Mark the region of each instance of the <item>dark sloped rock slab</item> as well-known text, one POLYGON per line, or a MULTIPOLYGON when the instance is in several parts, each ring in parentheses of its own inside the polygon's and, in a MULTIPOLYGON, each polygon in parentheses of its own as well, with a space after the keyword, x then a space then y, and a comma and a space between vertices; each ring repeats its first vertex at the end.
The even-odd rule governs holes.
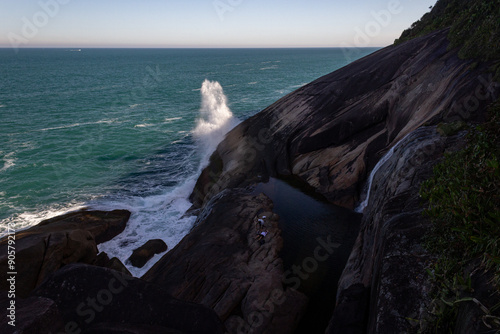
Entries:
POLYGON ((24 232, 39 233, 49 230, 50 232, 59 231, 63 231, 73 229, 84 229, 90 232, 94 237, 97 245, 110 240, 123 231, 130 217, 131 213, 126 210, 100 211, 92 211, 83 210, 66 214, 42 221, 41 223, 24 232))
MULTIPOLYGON (((123 231, 130 216, 130 212, 123 210, 117 210, 109 212, 99 211, 88 211, 84 210, 67 214, 46 220, 31 228, 16 233, 16 270, 18 274, 16 284, 18 296, 25 297, 49 275, 65 265, 78 262, 91 264, 95 261, 97 253, 97 244, 107 241, 123 231)), ((0 240, 0 272, 7 272, 8 260, 7 256, 8 240, 7 237, 0 240)), ((0 280, 0 290, 8 290, 6 280, 0 280)))
POLYGON ((184 333, 223 333, 223 326, 214 311, 202 305, 180 301, 174 298, 159 286, 109 269, 82 264, 70 264, 55 273, 32 293, 36 296, 50 298, 56 303, 61 313, 66 331, 70 328, 74 332, 79 329, 86 333, 104 333, 106 328, 123 328, 126 324, 130 324, 130 330, 124 333, 149 333, 159 328, 166 329, 165 333, 174 333, 178 331, 184 333))
POLYGON ((2 308, 0 312, 0 333, 33 334, 44 334, 52 332, 56 334, 63 325, 63 320, 56 304, 53 300, 41 297, 30 297, 26 299, 16 298, 15 303, 15 318, 9 318, 10 312, 7 307, 11 301, 6 298, 0 298, 0 304, 2 308), (15 327, 8 324, 14 319, 15 327))
POLYGON ((423 216, 419 191, 421 182, 431 176, 433 167, 446 151, 459 149, 463 133, 450 137, 441 137, 434 126, 420 128, 412 133, 395 149, 393 154, 374 176, 369 204, 365 210, 359 235, 339 283, 337 305, 327 333, 345 333, 354 328, 350 333, 385 333, 404 332, 411 333, 422 330, 429 316, 432 284, 425 270, 435 257, 423 247, 423 237, 430 226, 429 220, 423 216), (356 320, 349 322, 344 319, 356 320))
POLYGON ((215 310, 224 323, 229 333, 292 333, 304 311, 307 303, 307 296, 293 289, 284 287, 283 262, 279 255, 283 242, 278 224, 279 217, 273 213, 271 200, 263 194, 254 197, 244 190, 227 190, 215 197, 200 214, 196 226, 177 246, 164 256, 142 277, 147 280, 159 284, 175 297, 184 300, 200 303, 215 310), (265 229, 268 233, 262 240, 258 240, 259 222, 265 216, 265 229))
POLYGON ((122 273, 131 276, 133 275, 130 272, 122 262, 116 257, 114 257, 110 259, 106 252, 102 252, 97 255, 95 262, 94 261, 93 265, 111 269, 122 273))

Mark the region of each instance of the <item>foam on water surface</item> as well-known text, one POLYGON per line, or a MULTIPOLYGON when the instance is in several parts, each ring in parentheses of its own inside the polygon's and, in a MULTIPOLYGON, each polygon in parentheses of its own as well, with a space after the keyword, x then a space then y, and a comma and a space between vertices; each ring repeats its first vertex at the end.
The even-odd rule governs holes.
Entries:
POLYGON ((124 231, 113 239, 98 246, 99 251, 104 251, 111 257, 117 257, 124 263, 134 276, 141 277, 160 257, 158 256, 152 259, 142 268, 136 268, 127 263, 127 259, 131 256, 133 250, 153 239, 162 239, 167 245, 171 251, 190 230, 195 220, 195 216, 184 217, 184 213, 191 207, 188 197, 195 184, 195 178, 194 177, 164 194, 146 197, 136 196, 98 203, 92 205, 92 209, 108 210, 120 208, 133 212, 124 231))
POLYGON ((124 232, 112 240, 100 245, 98 250, 106 252, 111 257, 116 256, 124 263, 134 276, 140 277, 156 263, 162 256, 157 255, 142 268, 136 268, 130 265, 127 260, 135 249, 152 239, 162 239, 170 249, 174 248, 191 229, 196 217, 192 216, 184 216, 185 212, 192 206, 188 198, 194 187, 196 180, 202 169, 206 164, 210 155, 227 132, 233 128, 238 122, 227 105, 227 99, 219 82, 204 80, 201 90, 201 101, 200 116, 192 133, 198 145, 200 157, 200 163, 195 173, 189 176, 178 185, 167 190, 161 194, 145 197, 135 196, 94 204, 93 208, 108 210, 117 208, 126 209, 133 212, 124 232))

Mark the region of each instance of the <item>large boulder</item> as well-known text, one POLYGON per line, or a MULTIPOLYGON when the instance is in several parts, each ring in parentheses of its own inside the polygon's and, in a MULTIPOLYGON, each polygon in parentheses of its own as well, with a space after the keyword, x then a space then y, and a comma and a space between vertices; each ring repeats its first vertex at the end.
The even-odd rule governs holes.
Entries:
POLYGON ((167 251, 168 247, 164 241, 160 239, 153 239, 155 240, 150 240, 140 247, 134 250, 132 254, 128 260, 134 267, 141 268, 156 254, 158 254, 167 251))
POLYGON ((124 230, 131 214, 128 210, 99 211, 80 210, 51 218, 43 221, 37 225, 23 232, 27 234, 43 233, 47 231, 53 232, 58 231, 62 231, 82 229, 90 232, 93 236, 97 244, 109 241, 124 230))
POLYGON ((33 296, 52 299, 57 306, 64 323, 63 329, 67 332, 98 333, 195 333, 203 334, 223 333, 224 329, 215 312, 204 306, 177 300, 160 287, 142 280, 105 268, 81 264, 72 264, 64 267, 52 275, 40 286, 33 292, 33 296))
POLYGON ((200 214, 195 227, 177 246, 164 256, 142 278, 160 285, 176 298, 202 304, 215 310, 226 326, 230 333, 289 333, 293 331, 305 309, 307 302, 305 295, 293 289, 284 287, 283 280, 284 275, 283 262, 279 255, 283 242, 278 224, 279 217, 272 212, 272 202, 263 194, 254 196, 243 190, 223 192, 214 198, 200 214), (269 233, 259 241, 260 230, 264 230, 269 233), (264 227, 260 226, 259 218, 265 222, 264 227))
MULTIPOLYGON (((0 239, 0 270, 5 273, 13 271, 17 272, 16 281, 16 291, 18 296, 25 297, 50 274, 67 264, 78 262, 91 264, 95 261, 98 250, 96 245, 110 239, 123 231, 130 216, 130 212, 123 210, 117 210, 109 212, 99 211, 87 211, 83 210, 46 220, 33 227, 15 234, 15 247, 16 253, 14 270, 8 270, 8 259, 7 255, 8 237, 0 239)), ((0 290, 8 290, 8 283, 4 280, 0 280, 0 290)))

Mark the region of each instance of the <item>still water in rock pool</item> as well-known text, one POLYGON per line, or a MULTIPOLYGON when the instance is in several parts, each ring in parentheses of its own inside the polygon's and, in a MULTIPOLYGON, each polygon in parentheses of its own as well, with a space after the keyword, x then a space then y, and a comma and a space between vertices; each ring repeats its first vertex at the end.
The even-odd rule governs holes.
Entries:
POLYGON ((253 192, 254 194, 265 193, 274 203, 273 211, 280 216, 280 228, 282 229, 283 249, 281 254, 284 264, 285 275, 283 283, 306 294, 310 298, 308 310, 299 326, 299 333, 307 330, 317 332, 325 329, 331 316, 335 302, 337 283, 346 263, 359 230, 361 214, 330 204, 318 198, 314 197, 282 180, 270 178, 268 182, 258 184, 253 192))

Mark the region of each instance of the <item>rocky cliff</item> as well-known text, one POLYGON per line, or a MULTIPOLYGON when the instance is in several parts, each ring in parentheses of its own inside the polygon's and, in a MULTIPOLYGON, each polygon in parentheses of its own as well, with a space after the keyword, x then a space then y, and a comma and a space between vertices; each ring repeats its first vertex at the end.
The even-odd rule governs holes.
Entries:
MULTIPOLYGON (((207 307, 175 299, 162 288, 133 277, 118 259, 109 260, 104 252, 97 256, 97 244, 111 239, 123 230, 130 216, 130 212, 123 210, 116 210, 111 212, 82 210, 43 221, 38 225, 16 234, 16 273, 14 282, 2 280, 0 290, 4 290, 0 296, 0 304, 10 306, 2 309, 0 323, 1 333, 116 333, 223 333, 223 326, 215 312, 207 307)), ((0 249, 4 255, 0 259, 0 267, 6 274, 9 263, 7 256, 8 237, 0 239, 0 249)))
POLYGON ((448 51, 447 29, 395 46, 387 47, 321 78, 295 91, 233 129, 219 145, 211 158, 211 163, 203 172, 191 197, 194 205, 200 207, 216 194, 227 188, 244 187, 270 177, 295 177, 332 203, 351 208, 358 202, 368 173, 387 150, 406 135, 423 125, 460 119, 477 120, 481 118, 482 107, 492 101, 491 78, 484 73, 485 66, 471 71, 471 63, 458 58, 456 50, 448 51))
MULTIPOLYGON (((487 63, 480 65, 458 58, 457 49, 449 49, 448 30, 444 29, 396 46, 390 46, 319 79, 290 94, 233 129, 219 145, 199 179, 191 196, 195 207, 216 210, 218 204, 211 201, 227 189, 250 188, 273 177, 291 180, 307 191, 321 196, 330 203, 353 209, 366 195, 366 182, 375 165, 390 148, 398 144, 392 155, 374 177, 358 238, 340 280, 335 311, 328 329, 330 333, 364 333, 412 332, 424 329, 429 308, 431 283, 425 270, 434 259, 424 248, 421 241, 430 224, 423 216, 418 192, 421 182, 431 175, 432 167, 446 152, 459 149, 463 143, 463 133, 448 137, 436 130, 437 123, 474 122, 483 120, 486 106, 498 96, 498 85, 492 82, 487 63)), ((191 255, 186 251, 174 259, 165 257, 161 262, 170 266, 191 255)), ((197 300, 203 300, 204 294, 195 296, 197 300)), ((238 314, 245 320, 249 313, 238 314)), ((168 286, 169 278, 162 280, 168 286)), ((159 275, 152 272, 147 277, 159 275)))
POLYGON ((463 132, 448 138, 441 136, 434 126, 420 128, 410 133, 397 147, 392 155, 374 176, 371 197, 365 210, 359 235, 340 281, 336 309, 330 325, 328 333, 366 333, 415 332, 425 329, 425 323, 431 308, 431 284, 426 270, 435 259, 421 244, 426 231, 430 229, 430 221, 423 216, 419 191, 421 182, 431 176, 434 163, 441 158, 445 151, 457 150, 463 143, 463 132))

